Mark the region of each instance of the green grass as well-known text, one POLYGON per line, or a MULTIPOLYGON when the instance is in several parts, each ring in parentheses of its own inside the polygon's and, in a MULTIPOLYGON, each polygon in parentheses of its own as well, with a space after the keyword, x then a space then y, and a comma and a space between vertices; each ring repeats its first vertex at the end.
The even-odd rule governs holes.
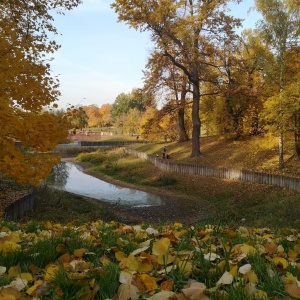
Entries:
MULTIPOLYGON (((12 241, 11 251, 4 251, 3 243, 0 243, 0 266, 6 268, 0 278, 0 287, 9 286, 20 276, 32 276, 32 280, 24 281, 24 287, 19 290, 21 296, 31 299, 36 295, 28 292, 28 288, 34 289, 40 299, 119 299, 118 290, 122 284, 132 284, 137 290, 140 300, 146 300, 154 294, 159 295, 164 284, 168 283, 172 292, 181 298, 192 281, 203 285, 203 292, 211 299, 235 299, 239 300, 282 299, 289 294, 285 291, 286 277, 295 282, 300 275, 299 267, 289 252, 299 248, 298 239, 299 231, 289 229, 279 230, 267 228, 231 227, 200 223, 193 226, 183 226, 177 223, 164 226, 131 226, 116 222, 107 223, 100 221, 77 224, 71 223, 66 225, 50 222, 23 224, 0 219, 0 232, 7 232, 7 237, 16 237, 20 239, 12 241), (219 281, 226 272, 231 272, 231 282, 219 285, 219 281), (167 263, 159 263, 161 253, 165 258, 174 257, 167 263), (274 245, 273 252, 268 252, 267 243, 269 239, 274 245), (273 260, 280 258, 284 264, 274 265, 273 260), (240 270, 247 265, 251 266, 245 274, 240 270), (150 286, 145 276, 154 282, 150 286), (7 231, 8 225, 13 231, 7 231), (145 270, 144 263, 148 265, 145 270)), ((6 297, 12 293, 14 288, 10 288, 6 297)), ((4 290, 0 290, 0 296, 4 290)))
POLYGON ((300 210, 300 196, 298 193, 275 187, 243 182, 239 182, 214 178, 184 174, 168 173, 158 170, 149 162, 132 157, 124 153, 122 149, 116 149, 112 150, 105 150, 105 154, 101 154, 101 150, 94 153, 86 154, 79 156, 78 160, 87 157, 89 162, 98 157, 105 158, 101 163, 93 165, 93 171, 100 174, 104 174, 118 180, 146 188, 157 188, 159 192, 162 192, 161 187, 163 187, 163 192, 169 196, 175 195, 181 199, 185 206, 183 213, 188 220, 189 213, 192 215, 195 208, 209 205, 209 209, 206 209, 207 219, 216 222, 222 221, 224 223, 242 223, 249 226, 255 226, 259 227, 268 226, 287 226, 300 228, 300 221, 296 213, 300 210))

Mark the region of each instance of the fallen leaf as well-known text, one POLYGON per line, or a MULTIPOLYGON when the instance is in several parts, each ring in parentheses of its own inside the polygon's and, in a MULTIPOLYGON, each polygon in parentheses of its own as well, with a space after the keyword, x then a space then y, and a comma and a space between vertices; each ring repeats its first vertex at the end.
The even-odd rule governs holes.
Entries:
POLYGON ((233 278, 232 274, 226 271, 217 282, 216 285, 217 286, 223 285, 227 285, 232 283, 234 278, 233 278))
POLYGON ((172 299, 175 294, 174 292, 168 291, 164 291, 160 292, 146 299, 149 300, 168 300, 172 299))
POLYGON ((139 298, 139 291, 136 286, 128 284, 121 284, 118 289, 117 296, 118 296, 118 300, 138 300, 139 298))

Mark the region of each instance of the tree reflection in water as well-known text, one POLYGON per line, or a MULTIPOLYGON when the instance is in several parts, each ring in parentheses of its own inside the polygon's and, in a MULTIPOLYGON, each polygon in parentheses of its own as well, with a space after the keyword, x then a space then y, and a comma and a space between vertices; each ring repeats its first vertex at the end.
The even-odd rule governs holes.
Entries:
POLYGON ((67 182, 69 175, 70 166, 64 162, 61 162, 53 167, 48 176, 45 180, 44 179, 45 184, 52 185, 54 185, 61 188, 65 186, 67 182))

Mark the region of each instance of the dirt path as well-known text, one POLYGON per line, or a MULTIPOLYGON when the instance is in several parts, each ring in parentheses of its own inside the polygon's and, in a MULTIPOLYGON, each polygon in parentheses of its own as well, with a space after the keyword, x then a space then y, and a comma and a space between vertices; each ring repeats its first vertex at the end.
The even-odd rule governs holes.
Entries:
MULTIPOLYGON (((77 164, 83 167, 85 173, 110 183, 124 187, 140 190, 160 196, 164 200, 164 205, 145 207, 130 207, 119 204, 107 204, 114 212, 114 213, 123 218, 130 223, 161 223, 180 222, 187 225, 192 224, 200 220, 207 218, 207 212, 210 211, 210 206, 208 202, 201 200, 200 202, 199 198, 190 196, 180 196, 166 190, 151 187, 137 186, 117 180, 94 171, 90 169, 92 165, 85 163, 79 162, 72 158, 64 158, 63 160, 77 164)), ((106 203, 99 200, 102 203, 106 203)))

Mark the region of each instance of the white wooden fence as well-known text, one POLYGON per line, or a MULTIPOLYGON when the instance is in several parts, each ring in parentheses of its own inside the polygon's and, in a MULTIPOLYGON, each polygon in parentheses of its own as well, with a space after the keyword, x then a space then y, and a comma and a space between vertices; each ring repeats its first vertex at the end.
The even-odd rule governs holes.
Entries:
POLYGON ((148 160, 161 170, 170 172, 181 173, 185 173, 204 176, 208 176, 221 178, 228 179, 244 181, 265 184, 277 186, 289 189, 295 191, 300 192, 300 178, 295 178, 271 174, 241 170, 237 170, 231 169, 206 166, 191 164, 186 164, 173 162, 165 159, 164 160, 148 154, 131 149, 125 148, 125 152, 130 155, 138 157, 142 159, 148 160))

